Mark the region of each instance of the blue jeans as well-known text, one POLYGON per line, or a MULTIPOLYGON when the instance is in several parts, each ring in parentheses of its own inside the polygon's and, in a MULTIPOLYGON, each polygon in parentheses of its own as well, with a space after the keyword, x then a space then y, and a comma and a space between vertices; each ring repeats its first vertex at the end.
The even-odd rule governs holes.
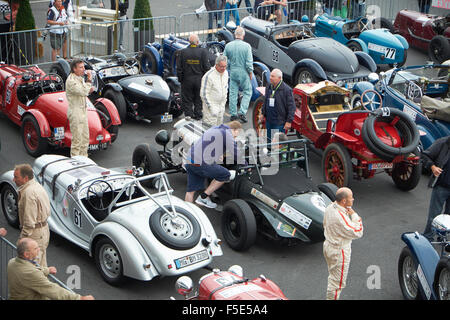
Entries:
MULTIPOLYGON (((221 22, 222 16, 222 12, 211 12, 209 13, 208 14, 208 29, 213 29, 213 21, 216 20, 217 24, 217 28, 219 28, 220 29, 222 25, 222 20, 221 22)), ((208 33, 207 40, 210 41, 212 40, 212 34, 210 33, 208 33)))
POLYGON ((240 24, 239 12, 238 12, 236 4, 232 5, 228 3, 226 3, 225 10, 228 10, 230 11, 225 11, 224 26, 225 24, 225 27, 229 20, 230 12, 232 13, 234 18, 235 18, 236 25, 239 26, 240 24), (233 9, 235 10, 230 10, 228 9, 233 9))
POLYGON ((207 178, 213 179, 220 182, 224 182, 230 180, 230 174, 229 170, 222 166, 218 164, 213 164, 209 165, 205 164, 199 166, 191 164, 186 164, 187 180, 187 192, 197 191, 205 189, 205 182, 207 178))
POLYGON ((284 132, 284 124, 280 125, 276 125, 266 121, 267 137, 268 144, 272 142, 272 133, 280 132, 284 132))
MULTIPOLYGON (((245 5, 249 14, 252 14, 253 10, 250 0, 245 0, 245 5)), ((242 0, 240 0, 238 3, 238 7, 240 7, 242 0)))
POLYGON ((430 240, 432 237, 432 233, 431 226, 433 219, 437 216, 442 213, 445 204, 444 214, 450 214, 450 203, 447 201, 450 197, 450 189, 442 186, 436 185, 432 190, 427 223, 423 235, 430 240))

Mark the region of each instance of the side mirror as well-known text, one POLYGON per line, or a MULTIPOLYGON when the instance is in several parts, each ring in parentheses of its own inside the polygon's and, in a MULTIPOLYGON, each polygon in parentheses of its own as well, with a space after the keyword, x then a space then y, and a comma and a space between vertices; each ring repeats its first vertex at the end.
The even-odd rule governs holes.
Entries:
POLYGON ((193 288, 193 282, 191 278, 187 276, 183 276, 176 280, 175 287, 176 289, 179 294, 185 296, 185 297, 191 293, 193 288))

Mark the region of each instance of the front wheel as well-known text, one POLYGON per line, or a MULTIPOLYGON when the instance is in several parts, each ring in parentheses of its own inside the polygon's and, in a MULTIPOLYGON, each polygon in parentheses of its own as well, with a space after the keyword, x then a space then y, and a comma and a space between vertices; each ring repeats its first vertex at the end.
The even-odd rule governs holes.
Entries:
POLYGON ((339 188, 342 187, 346 187, 350 186, 353 176, 353 167, 349 153, 343 145, 339 143, 330 143, 326 148, 323 154, 322 161, 322 169, 325 181, 331 183, 335 185, 339 188))
POLYGON ((450 59, 450 45, 447 38, 441 35, 440 35, 433 37, 429 45, 428 52, 429 56, 432 60, 434 62, 438 64, 440 64, 444 62, 449 59, 450 59))
POLYGON ((449 258, 441 258, 436 268, 435 274, 435 278, 433 286, 435 294, 439 300, 450 300, 450 262, 449 258))
POLYGON ((421 300, 421 295, 419 289, 419 281, 417 273, 417 266, 414 260, 410 250, 408 247, 404 247, 400 255, 398 265, 398 274, 401 290, 403 295, 406 300, 421 300))
POLYGON ((364 51, 362 49, 362 47, 359 43, 355 41, 350 41, 352 42, 349 42, 346 46, 351 50, 354 52, 360 51, 364 51))
POLYGON ((20 224, 19 220, 18 209, 18 197, 17 193, 11 185, 5 185, 1 191, 1 198, 2 210, 5 217, 8 223, 13 227, 18 229, 20 224))
POLYGON ((300 68, 297 72, 295 78, 295 83, 298 84, 316 83, 320 81, 319 80, 318 78, 313 72, 310 68, 306 67, 302 68, 300 68))
POLYGON ((96 243, 95 248, 95 260, 97 268, 105 281, 111 285, 116 286, 122 284, 125 278, 123 274, 123 265, 122 260, 120 254, 118 250, 112 241, 108 238, 102 238, 96 243))
POLYGON ((122 93, 123 92, 118 92, 113 89, 109 89, 104 93, 103 97, 110 100, 113 102, 117 109, 122 123, 126 122, 127 112, 127 108, 125 99, 122 93))
MULTIPOLYGON (((148 175, 162 171, 162 163, 157 150, 152 147, 148 144, 140 144, 134 149, 132 157, 132 165, 138 168, 140 167, 144 169, 144 175, 148 175)), ((143 185, 150 188, 152 187, 152 180, 147 180, 142 182, 143 185)))

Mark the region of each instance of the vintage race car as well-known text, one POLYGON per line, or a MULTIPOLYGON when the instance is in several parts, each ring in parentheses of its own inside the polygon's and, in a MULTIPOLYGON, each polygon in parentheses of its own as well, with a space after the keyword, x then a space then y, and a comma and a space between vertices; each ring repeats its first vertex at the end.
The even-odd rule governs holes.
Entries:
POLYGON ((317 17, 315 24, 315 34, 319 37, 326 37, 331 38, 345 45, 355 52, 360 51, 367 53, 371 56, 377 65, 383 65, 387 64, 391 66, 396 65, 400 66, 404 65, 407 59, 407 51, 409 45, 405 38, 398 34, 393 34, 387 29, 372 29, 373 23, 366 17, 361 17, 357 19, 343 19, 339 17, 333 17, 326 14, 317 17))
MULTIPOLYGON (((105 281, 113 285, 119 285, 127 277, 147 281, 159 276, 171 276, 180 275, 208 265, 214 257, 222 255, 220 243, 210 222, 202 210, 172 195, 172 189, 165 173, 136 177, 143 171, 134 168, 130 170, 120 169, 107 169, 99 166, 88 158, 79 156, 71 158, 55 155, 45 155, 35 160, 33 167, 35 178, 47 191, 51 204, 51 215, 48 221, 50 230, 87 251, 94 259, 99 272, 105 281), (141 182, 156 178, 162 183, 156 192, 150 193, 142 187, 141 182)), ((17 188, 13 180, 13 171, 8 171, 1 176, 0 183, 2 210, 9 224, 15 227, 19 226, 17 207, 17 188)))
MULTIPOLYGON (((271 69, 278 68, 283 72, 284 77, 294 86, 299 83, 310 83, 328 79, 341 85, 351 87, 356 83, 367 79, 369 74, 376 71, 376 64, 370 56, 363 52, 353 52, 348 48, 336 41, 325 38, 318 38, 314 36, 311 24, 307 23, 273 24, 275 23, 248 16, 241 21, 241 25, 246 31, 244 40, 251 45, 254 59, 263 63, 271 69)), ((217 37, 221 40, 230 41, 234 40, 232 24, 227 24, 227 28, 219 31, 217 37)), ((255 78, 262 78, 263 70, 257 66, 254 68, 255 78)))
MULTIPOLYGON (((281 289, 272 281, 261 275, 257 278, 250 280, 244 276, 242 267, 238 265, 233 265, 226 272, 219 269, 213 269, 211 273, 204 275, 199 281, 199 289, 193 296, 189 296, 193 289, 193 282, 191 278, 187 276, 183 276, 177 279, 175 286, 177 291, 180 295, 184 296, 186 300, 287 300, 281 289)), ((266 314, 267 310, 263 307, 254 314, 266 314)))
POLYGON ((413 119, 421 133, 420 139, 422 150, 427 148, 438 138, 450 135, 450 116, 449 75, 450 65, 424 65, 399 68, 382 73, 380 79, 369 82, 363 82, 359 83, 353 88, 352 107, 356 109, 362 108, 372 110, 379 108, 380 98, 384 105, 401 110, 407 114, 413 119), (365 97, 361 102, 361 95, 366 91, 365 97))
MULTIPOLYGON (((56 74, 47 74, 36 66, 25 68, 0 63, 0 99, 1 111, 16 124, 21 127, 21 134, 25 148, 30 155, 37 157, 47 152, 50 146, 61 148, 70 147, 72 138, 67 117, 68 103, 64 89, 64 81, 56 74)), ((88 110, 88 118, 90 137, 89 150, 98 150, 107 148, 116 140, 121 122, 117 109, 111 101, 104 98, 96 99, 93 104, 87 98, 88 110)))
MULTIPOLYGON (((150 121, 150 118, 157 115, 161 115, 161 122, 169 122, 181 114, 181 109, 180 102, 178 98, 179 88, 179 82, 172 78, 164 79, 157 75, 140 74, 140 64, 139 60, 133 57, 127 57, 119 52, 110 57, 105 59, 94 57, 84 58, 85 66, 85 70, 94 70, 93 84, 95 91, 90 95, 91 101, 100 97, 104 97, 112 101, 117 108, 122 122, 126 121, 127 116, 139 120, 150 121)), ((70 72, 69 62, 63 59, 60 59, 53 65, 51 70, 57 73, 65 80, 70 72)))
POLYGON ((398 12, 394 24, 395 31, 403 36, 411 46, 421 49, 428 52, 429 56, 434 62, 438 64, 442 63, 450 58, 450 45, 449 41, 450 35, 450 16, 443 17, 435 15, 422 13, 405 9, 398 12))
MULTIPOLYGON (((305 140, 294 140, 278 145, 273 144, 271 154, 264 153, 265 143, 258 144, 255 137, 248 137, 245 142, 240 142, 248 165, 225 165, 228 169, 237 171, 235 179, 217 191, 217 201, 223 203, 221 228, 225 240, 232 249, 239 251, 248 249, 255 242, 257 231, 268 238, 288 245, 300 242, 313 243, 323 241, 323 216, 326 206, 333 201, 337 187, 329 183, 314 185, 309 174, 307 145, 305 140), (275 148, 283 148, 283 152, 275 152, 275 148), (280 159, 282 154, 288 158, 280 159)), ((166 130, 161 130, 155 137, 156 142, 165 148, 160 151, 148 144, 138 145, 133 153, 133 165, 144 168, 145 174, 161 171, 169 173, 184 172, 183 162, 185 162, 189 147, 203 134, 207 127, 189 119, 184 119, 175 123, 171 138, 166 130)))

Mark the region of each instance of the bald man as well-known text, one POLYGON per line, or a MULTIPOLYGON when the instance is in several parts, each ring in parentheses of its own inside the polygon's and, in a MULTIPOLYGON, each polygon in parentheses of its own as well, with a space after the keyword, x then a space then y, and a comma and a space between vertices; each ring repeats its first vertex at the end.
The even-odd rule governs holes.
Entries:
POLYGON ((326 208, 323 222, 325 239, 323 247, 324 256, 328 266, 328 270, 329 274, 328 279, 326 300, 338 300, 341 292, 345 286, 350 263, 351 251, 351 244, 353 239, 361 238, 363 234, 363 229, 362 220, 352 208, 354 199, 352 191, 348 188, 340 188, 336 193, 336 200, 326 208))
POLYGON ((199 47, 199 37, 195 34, 191 34, 189 38, 189 46, 179 51, 176 65, 177 67, 177 77, 181 84, 181 88, 182 108, 185 115, 193 118, 199 121, 202 117, 202 102, 200 96, 200 92, 201 80, 203 76, 210 68, 208 53, 207 49, 199 47))

